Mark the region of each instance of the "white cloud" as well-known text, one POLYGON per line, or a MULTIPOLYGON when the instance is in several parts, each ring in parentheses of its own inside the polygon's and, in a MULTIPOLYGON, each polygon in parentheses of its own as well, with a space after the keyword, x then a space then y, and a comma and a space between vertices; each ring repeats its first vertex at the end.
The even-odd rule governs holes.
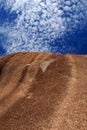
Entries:
POLYGON ((11 8, 11 12, 15 11, 15 12, 19 13, 20 12, 22 13, 18 14, 17 18, 15 21, 16 24, 10 27, 11 26, 6 25, 6 28, 11 31, 8 32, 8 37, 7 44, 3 46, 6 48, 8 54, 9 53, 19 51, 51 51, 50 42, 59 37, 61 37, 68 31, 72 31, 73 28, 76 29, 79 22, 80 24, 81 20, 87 16, 87 1, 85 0, 84 1, 83 3, 83 0, 77 1, 79 0, 43 0, 21 0, 21 3, 20 0, 6 0, 6 9, 11 8), (83 15, 85 14, 86 16, 83 15))

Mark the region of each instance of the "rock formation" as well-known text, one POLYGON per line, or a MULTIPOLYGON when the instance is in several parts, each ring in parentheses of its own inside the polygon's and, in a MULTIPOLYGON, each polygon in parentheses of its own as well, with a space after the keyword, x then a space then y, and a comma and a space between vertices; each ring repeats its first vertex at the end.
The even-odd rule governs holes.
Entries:
POLYGON ((15 53, 17 54, 12 54, 4 57, 0 57, 0 130, 87 130, 87 56, 85 55, 60 55, 49 53, 15 53))

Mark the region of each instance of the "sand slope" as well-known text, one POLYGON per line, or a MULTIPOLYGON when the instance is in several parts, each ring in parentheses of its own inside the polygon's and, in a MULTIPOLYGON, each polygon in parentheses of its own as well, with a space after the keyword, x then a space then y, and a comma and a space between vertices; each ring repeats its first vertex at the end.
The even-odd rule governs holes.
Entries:
POLYGON ((31 52, 33 53, 17 53, 9 55, 4 57, 0 57, 0 130, 87 130, 87 56, 85 55, 60 55, 49 53, 35 53, 31 52))

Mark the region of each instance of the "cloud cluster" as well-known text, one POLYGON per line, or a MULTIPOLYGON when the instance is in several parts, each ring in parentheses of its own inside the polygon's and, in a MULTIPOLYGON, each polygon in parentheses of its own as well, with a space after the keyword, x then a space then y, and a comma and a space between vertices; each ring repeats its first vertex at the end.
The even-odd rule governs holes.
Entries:
MULTIPOLYGON (((7 51, 7 53, 10 53, 20 51, 41 51, 48 52, 52 50, 52 46, 49 44, 51 43, 57 38, 63 37, 67 32, 71 33, 74 29, 76 29, 81 26, 80 25, 82 21, 87 15, 87 0, 63 0, 22 0, 20 3, 20 0, 4 0, 6 1, 4 4, 5 9, 10 9, 10 13, 15 12, 16 12, 17 16, 13 25, 11 22, 11 24, 7 23, 3 25, 3 30, 6 29, 7 35, 7 39, 5 44, 3 45, 4 47, 7 51)), ((56 47, 58 48, 58 44, 56 47)), ((56 53, 56 49, 55 47, 55 51, 56 53)), ((65 46, 63 45, 62 45, 63 47, 65 46)))

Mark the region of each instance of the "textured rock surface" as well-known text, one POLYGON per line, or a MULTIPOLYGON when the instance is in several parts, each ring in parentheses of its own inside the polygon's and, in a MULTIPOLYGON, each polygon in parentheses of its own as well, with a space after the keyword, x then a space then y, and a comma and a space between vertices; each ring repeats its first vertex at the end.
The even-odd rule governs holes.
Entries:
POLYGON ((83 55, 59 55, 48 53, 18 53, 10 55, 4 57, 0 57, 0 130, 87 130, 87 56, 83 55))

